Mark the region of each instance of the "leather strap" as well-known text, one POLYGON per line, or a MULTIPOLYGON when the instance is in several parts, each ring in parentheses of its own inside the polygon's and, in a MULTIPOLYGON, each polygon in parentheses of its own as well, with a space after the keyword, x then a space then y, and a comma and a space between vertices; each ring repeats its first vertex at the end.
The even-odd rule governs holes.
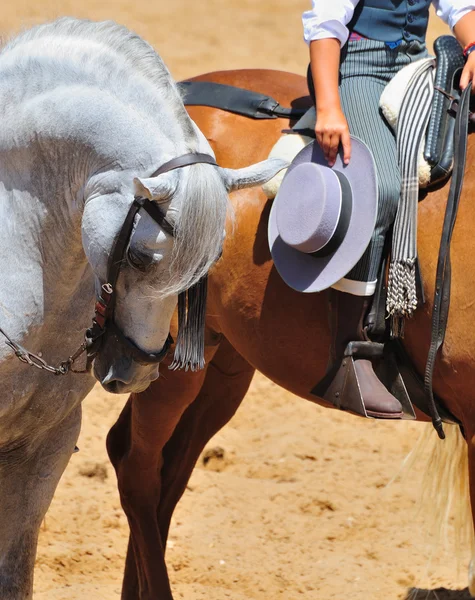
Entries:
POLYGON ((307 109, 293 108, 284 108, 273 98, 259 93, 228 85, 213 82, 201 81, 185 81, 178 84, 179 88, 184 92, 184 106, 206 106, 220 109, 225 111, 255 119, 270 119, 283 118, 296 120, 303 116, 307 109))
POLYGON ((455 90, 454 80, 456 72, 465 65, 460 44, 453 35, 446 35, 438 38, 433 45, 437 61, 434 85, 436 90, 433 97, 432 111, 427 130, 424 152, 424 158, 434 168, 441 160, 445 145, 449 142, 453 153, 453 116, 449 114, 451 102, 449 97, 455 90), (444 90, 445 94, 438 90, 444 90), (447 131, 448 127, 452 131, 447 131))
MULTIPOLYGON (((424 381, 417 371, 408 353, 399 339, 395 339, 386 343, 386 348, 388 352, 394 353, 397 363, 398 369, 401 375, 410 398, 411 402, 423 413, 430 416, 430 411, 428 405, 428 397, 425 391, 424 381)), ((461 426, 460 421, 446 408, 442 399, 436 395, 434 396, 438 411, 443 422, 449 424, 455 424, 461 426)))
MULTIPOLYGON (((142 206, 142 203, 135 197, 124 220, 122 227, 115 240, 109 259, 107 281, 112 287, 114 290, 118 278, 125 252, 126 247, 129 241, 135 217, 142 206)), ((140 200, 146 200, 141 198, 140 200)))
POLYGON ((111 335, 115 336, 116 342, 123 346, 138 364, 153 364, 161 362, 165 357, 174 341, 170 333, 169 333, 162 349, 156 353, 150 353, 139 348, 135 343, 125 336, 117 326, 115 322, 111 320, 108 324, 107 327, 111 335))
POLYGON ((188 153, 174 158, 160 166, 150 177, 155 177, 175 169, 199 163, 205 163, 218 166, 215 158, 208 154, 202 153, 188 153))
POLYGON ((156 221, 166 233, 173 237, 175 234, 174 226, 167 220, 165 214, 157 203, 149 200, 145 198, 137 196, 134 200, 135 202, 140 203, 140 207, 148 213, 152 219, 156 221))
POLYGON ((463 184, 466 161, 470 99, 472 87, 470 83, 462 94, 455 123, 455 147, 454 166, 444 221, 438 258, 432 319, 431 342, 427 360, 424 382, 425 390, 428 400, 428 405, 433 424, 440 438, 445 439, 442 422, 435 403, 433 392, 433 377, 436 357, 445 337, 450 303, 451 272, 450 253, 450 245, 455 224, 463 184))

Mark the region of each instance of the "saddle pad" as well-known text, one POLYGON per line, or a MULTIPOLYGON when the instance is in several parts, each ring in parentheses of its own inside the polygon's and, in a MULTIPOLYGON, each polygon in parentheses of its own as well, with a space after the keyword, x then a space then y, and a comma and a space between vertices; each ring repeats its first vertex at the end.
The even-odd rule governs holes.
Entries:
MULTIPOLYGON (((278 158, 286 160, 290 163, 301 150, 316 138, 301 134, 297 132, 300 131, 314 130, 316 121, 316 112, 314 107, 311 107, 292 128, 294 133, 282 135, 273 147, 268 158, 278 158)), ((270 200, 275 197, 279 189, 287 170, 286 168, 275 175, 273 178, 263 185, 263 191, 270 200)))
MULTIPOLYGON (((435 64, 435 58, 425 58, 410 64, 402 69, 391 81, 386 87, 381 96, 380 101, 380 108, 386 120, 394 132, 396 133, 399 116, 403 99, 415 73, 421 66, 423 62, 435 64)), ((418 157, 419 187, 424 188, 430 184, 431 176, 431 167, 424 157, 424 151, 426 144, 426 138, 424 137, 420 149, 418 157)))

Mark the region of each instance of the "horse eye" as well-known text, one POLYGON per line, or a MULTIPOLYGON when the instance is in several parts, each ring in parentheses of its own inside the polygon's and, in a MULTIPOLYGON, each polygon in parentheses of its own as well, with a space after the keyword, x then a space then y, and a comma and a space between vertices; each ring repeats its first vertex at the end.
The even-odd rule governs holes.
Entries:
POLYGON ((152 259, 136 252, 134 252, 129 246, 126 256, 128 264, 133 268, 142 272, 144 272, 150 267, 152 263, 152 259))

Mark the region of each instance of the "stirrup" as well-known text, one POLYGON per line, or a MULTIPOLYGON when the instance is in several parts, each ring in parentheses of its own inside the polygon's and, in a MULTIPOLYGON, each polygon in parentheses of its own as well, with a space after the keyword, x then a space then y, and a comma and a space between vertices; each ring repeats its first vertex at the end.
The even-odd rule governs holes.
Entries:
MULTIPOLYGON (((341 365, 323 397, 328 402, 339 409, 351 412, 367 418, 373 418, 367 413, 362 395, 357 373, 355 367, 355 359, 365 359, 382 358, 386 356, 384 344, 358 341, 360 342, 350 342, 345 350, 341 365)), ((388 360, 382 369, 375 370, 378 377, 386 386, 391 394, 395 396, 401 404, 403 415, 400 419, 411 420, 416 418, 410 399, 401 376, 395 363, 389 355, 388 360)))

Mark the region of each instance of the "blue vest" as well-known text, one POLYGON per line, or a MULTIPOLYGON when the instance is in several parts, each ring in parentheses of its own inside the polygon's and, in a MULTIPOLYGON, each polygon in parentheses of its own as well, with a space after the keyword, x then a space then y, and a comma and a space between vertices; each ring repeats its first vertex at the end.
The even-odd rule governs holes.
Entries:
POLYGON ((354 31, 365 37, 376 40, 387 42, 396 42, 401 40, 412 41, 418 41, 424 44, 428 25, 431 0, 360 0, 357 6, 352 20, 348 26, 350 31, 354 31))

